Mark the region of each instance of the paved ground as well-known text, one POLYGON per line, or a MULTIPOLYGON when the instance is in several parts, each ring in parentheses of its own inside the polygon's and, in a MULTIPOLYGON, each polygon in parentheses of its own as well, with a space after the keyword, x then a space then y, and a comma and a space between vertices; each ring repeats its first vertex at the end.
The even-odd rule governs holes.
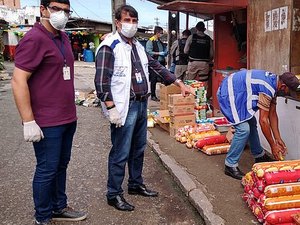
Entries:
MULTIPOLYGON (((148 129, 152 136, 150 137, 153 141, 151 145, 169 171, 171 171, 173 177, 192 203, 202 216, 207 224, 211 224, 218 225, 222 223, 229 225, 244 225, 257 224, 257 221, 241 198, 243 190, 239 181, 224 175, 224 163, 225 155, 209 156, 197 151, 188 149, 183 145, 177 142, 164 131, 158 127, 148 129), (153 143, 158 143, 159 151, 155 150, 156 148, 153 143), (177 171, 176 165, 180 167, 181 171, 177 171), (168 164, 169 158, 172 162, 171 165, 168 164)), ((244 153, 240 162, 240 169, 245 172, 249 172, 255 160, 250 156, 248 149, 244 153)), ((87 68, 93 67, 93 63, 88 64, 77 62, 77 65, 81 67, 86 66, 81 73, 82 78, 86 84, 92 84, 93 80, 90 76, 87 68)), ((159 108, 159 104, 149 100, 149 109, 152 111, 159 108)), ((158 94, 159 97, 159 90, 157 90, 158 94)))
MULTIPOLYGON (((88 108, 80 106, 78 110, 78 127, 73 146, 73 153, 68 172, 68 183, 67 187, 70 205, 89 212, 88 220, 77 223, 56 223, 68 225, 74 224, 85 225, 111 225, 115 224, 122 225, 140 224, 151 225, 198 225, 203 224, 201 217, 191 205, 186 197, 173 180, 168 172, 162 165, 156 154, 152 153, 151 148, 147 148, 144 171, 144 177, 146 184, 160 192, 160 197, 151 199, 135 196, 128 196, 125 192, 125 197, 136 206, 136 211, 128 213, 120 212, 107 205, 105 199, 105 191, 107 172, 107 157, 110 147, 108 122, 102 115, 99 108, 88 108)), ((0 180, 0 224, 7 225, 29 225, 33 223, 33 209, 31 185, 35 162, 32 145, 23 141, 21 122, 17 111, 14 105, 9 81, 0 81, 0 180)), ((77 63, 75 68, 76 74, 76 88, 82 90, 89 90, 93 88, 93 81, 94 71, 92 63, 77 63)), ((9 63, 5 63, 7 70, 11 73, 13 65, 9 63)))
MULTIPOLYGON (((144 172, 146 183, 160 191, 160 197, 156 199, 145 199, 138 197, 127 196, 128 200, 137 206, 137 210, 132 213, 122 213, 114 210, 106 205, 105 200, 106 160, 110 145, 107 121, 103 118, 98 108, 92 108, 78 107, 79 124, 74 144, 73 158, 70 165, 68 191, 71 204, 83 209, 87 209, 89 213, 89 219, 78 224, 147 224, 151 225, 162 224, 203 224, 202 219, 189 204, 188 200, 192 203, 205 220, 206 224, 247 225, 258 223, 241 198, 243 192, 240 182, 225 176, 223 172, 225 155, 207 156, 195 150, 190 150, 170 137, 166 132, 157 127, 149 129, 149 142, 150 146, 146 153, 145 168, 144 172), (178 185, 170 178, 170 174, 165 170, 162 164, 167 168, 178 185), (153 155, 152 149, 157 153, 153 155), (178 187, 184 191, 182 193, 178 187)), ((30 224, 32 216, 31 181, 34 163, 31 145, 23 142, 19 119, 11 98, 9 82, 0 81, 0 122, 2 139, 0 145, 1 149, 0 154, 0 210, 0 221, 4 224, 30 224)), ((93 89, 94 63, 75 62, 76 77, 75 84, 77 89, 89 91, 93 89)), ((250 156, 249 151, 245 151, 239 167, 245 172, 250 171, 254 159, 250 156)), ((150 101, 149 108, 153 110, 158 108, 158 103, 150 101)))

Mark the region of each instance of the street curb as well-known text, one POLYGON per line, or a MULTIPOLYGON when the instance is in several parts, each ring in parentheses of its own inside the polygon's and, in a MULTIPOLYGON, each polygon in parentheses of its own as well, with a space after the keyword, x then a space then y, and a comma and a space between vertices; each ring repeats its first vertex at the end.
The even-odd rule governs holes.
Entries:
MULTIPOLYGON (((219 216, 213 212, 213 206, 203 191, 199 188, 191 177, 173 158, 166 154, 161 150, 159 145, 152 138, 151 140, 152 134, 147 130, 147 141, 148 145, 158 156, 162 162, 165 167, 173 177, 175 181, 187 197, 190 202, 195 208, 204 220, 206 225, 224 225, 225 223, 224 219, 219 216)), ((198 186, 202 186, 199 183, 198 186)))

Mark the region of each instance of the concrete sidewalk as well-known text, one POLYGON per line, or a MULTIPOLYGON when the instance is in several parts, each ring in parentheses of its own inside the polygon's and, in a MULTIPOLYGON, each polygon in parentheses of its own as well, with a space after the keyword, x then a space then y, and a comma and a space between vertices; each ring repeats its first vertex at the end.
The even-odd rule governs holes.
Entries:
MULTIPOLYGON (((148 144, 153 151, 158 155, 162 163, 172 176, 191 203, 205 220, 206 224, 221 225, 221 224, 236 225, 258 224, 257 220, 252 214, 250 210, 243 201, 241 197, 243 190, 239 181, 224 175, 224 163, 225 155, 208 156, 196 150, 186 148, 185 145, 179 143, 166 132, 156 125, 156 128, 149 128, 148 135, 148 144)), ((93 62, 89 63, 76 60, 75 65, 76 74, 75 79, 76 88, 83 90, 90 90, 94 89, 94 83, 95 65, 93 62)), ((243 172, 248 172, 252 167, 254 160, 247 150, 243 155, 239 166, 243 172)), ((149 109, 153 111, 159 108, 159 102, 154 102, 149 99, 149 109)), ((98 213, 93 211, 93 215, 98 213)), ((7 65, 9 68, 13 65, 7 65)))
MULTIPOLYGON (((243 190, 240 181, 230 178, 224 174, 224 160, 226 155, 221 155, 209 156, 195 149, 188 149, 185 145, 178 142, 156 124, 155 128, 149 128, 148 137, 148 144, 159 157, 164 165, 171 174, 191 203, 197 210, 204 219, 206 224, 217 225, 225 224, 232 225, 238 225, 259 224, 245 203, 242 199, 243 190)), ((247 149, 243 155, 239 166, 242 171, 247 172, 251 170, 254 160, 247 149)))
MULTIPOLYGON (((240 182, 225 175, 223 171, 225 155, 208 156, 196 150, 192 150, 185 147, 185 145, 175 141, 169 134, 156 125, 156 128, 150 128, 148 134, 148 144, 158 156, 163 164, 173 177, 181 189, 188 198, 191 203, 205 220, 206 224, 221 225, 221 224, 238 225, 258 224, 256 218, 252 215, 251 211, 242 200, 241 196, 243 192, 240 182)), ((79 74, 81 81, 85 82, 86 86, 93 87, 93 75, 89 75, 84 71, 94 69, 94 63, 75 61, 75 67, 82 68, 79 74)), ((248 172, 252 167, 254 160, 248 151, 245 151, 243 155, 239 166, 243 172, 248 172)), ((159 109, 159 102, 149 100, 148 104, 148 108, 152 111, 159 109)), ((157 93, 159 97, 159 88, 157 88, 157 93)))

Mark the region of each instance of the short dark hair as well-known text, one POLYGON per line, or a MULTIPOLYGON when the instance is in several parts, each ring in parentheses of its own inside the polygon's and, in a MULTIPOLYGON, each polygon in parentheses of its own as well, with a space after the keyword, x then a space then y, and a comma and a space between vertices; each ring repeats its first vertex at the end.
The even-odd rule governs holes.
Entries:
POLYGON ((138 18, 138 13, 132 6, 124 4, 124 5, 121 6, 116 10, 115 15, 115 19, 120 20, 121 20, 121 16, 122 12, 128 12, 131 17, 138 18))
POLYGON ((163 32, 163 28, 159 26, 155 26, 154 29, 154 34, 156 34, 162 32, 163 32))
POLYGON ((206 30, 204 22, 201 21, 197 23, 196 28, 198 30, 204 32, 206 30))
POLYGON ((191 31, 187 29, 188 30, 184 30, 182 33, 182 35, 186 36, 190 36, 191 35, 191 31))
POLYGON ((63 3, 64 4, 70 5, 70 1, 68 0, 41 0, 41 5, 43 5, 45 7, 49 6, 51 2, 63 3))

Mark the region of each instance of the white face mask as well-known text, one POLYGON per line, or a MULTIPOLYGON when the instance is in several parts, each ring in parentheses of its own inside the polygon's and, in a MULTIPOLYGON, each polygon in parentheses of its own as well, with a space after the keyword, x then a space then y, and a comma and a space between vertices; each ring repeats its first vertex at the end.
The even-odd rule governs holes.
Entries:
POLYGON ((121 23, 122 25, 121 32, 125 37, 130 38, 131 38, 136 34, 137 30, 137 24, 127 23, 121 23))
POLYGON ((50 16, 49 21, 52 26, 57 30, 61 30, 64 29, 67 23, 69 18, 63 10, 56 12, 52 12, 52 13, 48 10, 50 12, 50 16))

